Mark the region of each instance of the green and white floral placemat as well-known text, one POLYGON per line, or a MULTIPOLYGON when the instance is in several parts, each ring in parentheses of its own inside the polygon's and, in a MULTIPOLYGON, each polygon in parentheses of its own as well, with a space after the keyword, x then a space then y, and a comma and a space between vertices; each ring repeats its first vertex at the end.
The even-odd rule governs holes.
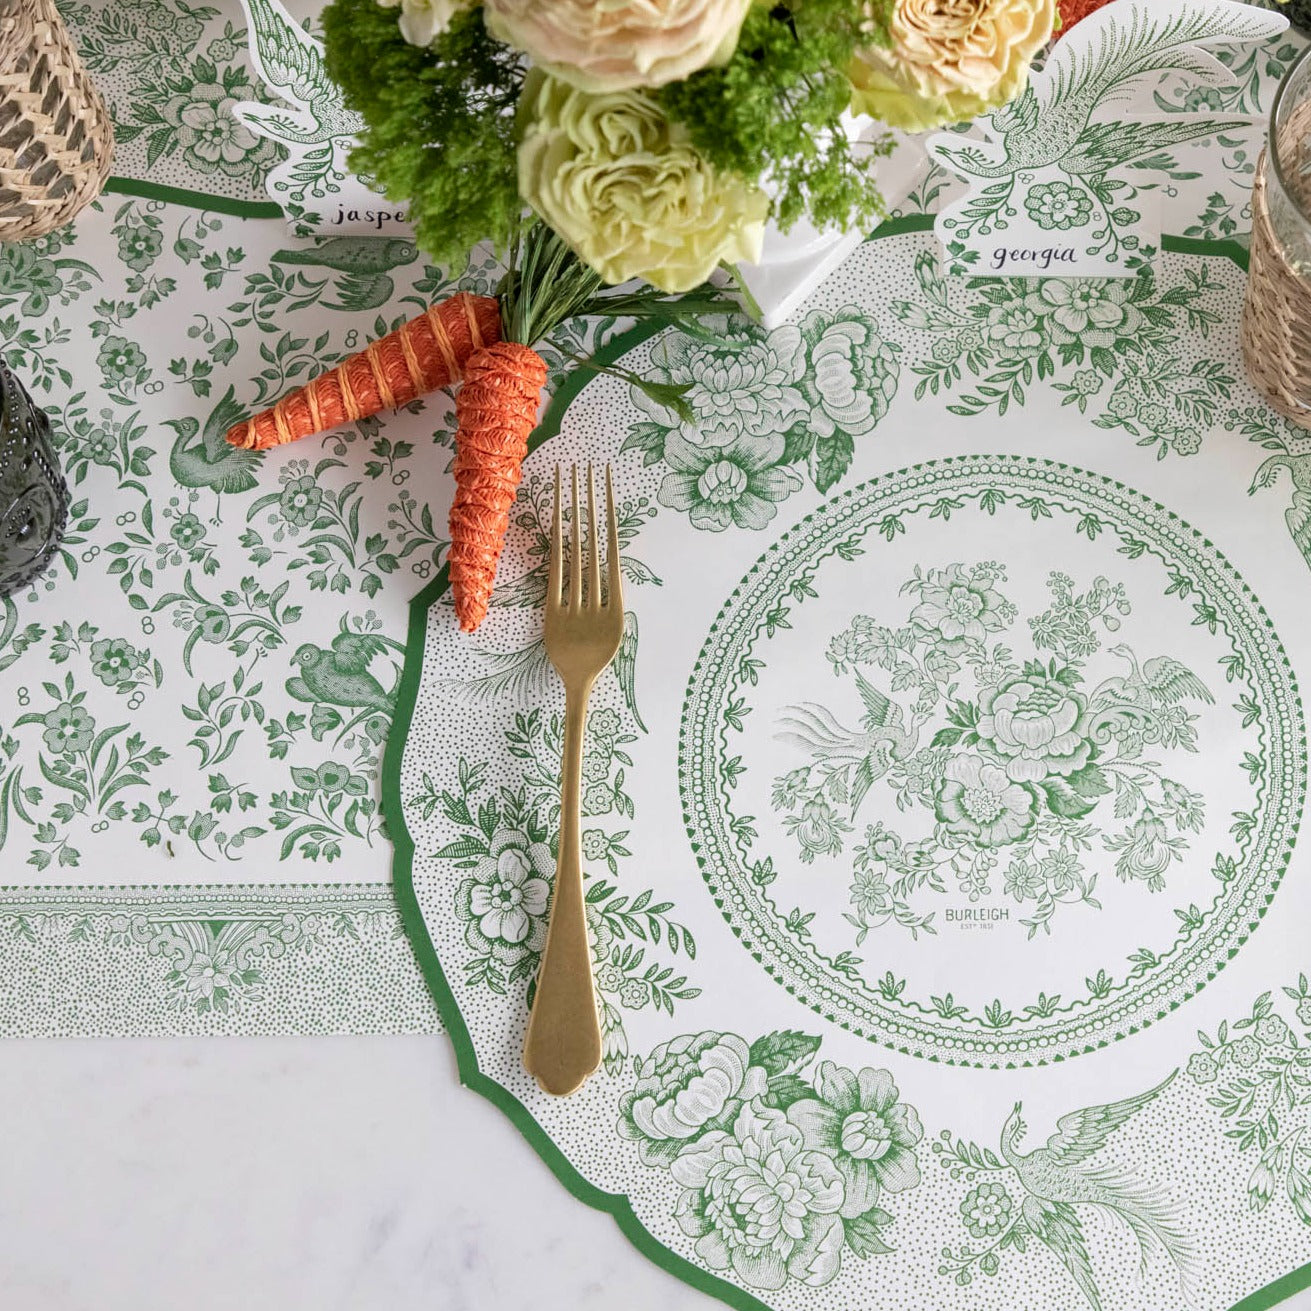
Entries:
POLYGON ((1237 347, 1244 278, 1239 247, 1169 239, 1158 272, 1112 281, 943 279, 934 239, 913 220, 866 245, 813 297, 797 324, 717 345, 631 335, 611 347, 622 365, 687 386, 693 425, 602 376, 558 400, 539 437, 505 559, 499 605, 472 642, 455 628, 441 579, 417 601, 383 798, 400 825, 397 891, 468 1082, 501 1106, 578 1197, 611 1212, 646 1255, 736 1307, 1256 1308, 1308 1281, 1311 1257, 1311 989, 1305 939, 1311 881, 1299 839, 1308 773, 1302 684, 1311 677, 1309 436, 1270 416, 1243 378, 1237 347), (562 697, 539 646, 548 481, 555 461, 613 461, 634 630, 623 661, 599 683, 586 743, 583 839, 606 1051, 603 1071, 565 1101, 537 1091, 519 1061, 551 876, 562 697))

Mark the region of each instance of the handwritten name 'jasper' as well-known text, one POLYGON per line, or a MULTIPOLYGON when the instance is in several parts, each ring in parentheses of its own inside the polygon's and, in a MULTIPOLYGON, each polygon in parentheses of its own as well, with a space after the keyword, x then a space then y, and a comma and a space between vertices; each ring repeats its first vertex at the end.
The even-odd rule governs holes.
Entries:
POLYGON ((408 214, 403 210, 367 209, 363 210, 338 206, 338 214, 330 221, 335 225, 368 225, 380 230, 389 223, 404 224, 408 222, 408 214))
POLYGON ((1044 271, 1048 269, 1054 264, 1064 263, 1073 264, 1076 260, 1076 247, 1051 248, 1041 249, 1017 249, 997 248, 991 252, 992 269, 999 271, 1006 267, 1008 263, 1028 265, 1044 271))

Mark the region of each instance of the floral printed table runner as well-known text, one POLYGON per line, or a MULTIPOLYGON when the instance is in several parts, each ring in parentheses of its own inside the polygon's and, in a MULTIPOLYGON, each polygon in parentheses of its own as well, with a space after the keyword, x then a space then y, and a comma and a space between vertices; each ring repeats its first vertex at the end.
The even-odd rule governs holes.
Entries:
MULTIPOLYGON (((263 178, 280 153, 231 117, 235 101, 264 98, 250 69, 240 9, 146 2, 64 7, 88 62, 115 107, 118 172, 98 206, 67 231, 0 251, 0 329, 7 358, 51 417, 74 501, 68 536, 54 568, 29 592, 0 603, 0 979, 0 1031, 8 1034, 429 1031, 440 1027, 395 908, 376 775, 389 721, 410 596, 434 570, 445 528, 449 417, 445 396, 392 417, 269 457, 233 451, 221 438, 227 424, 427 305, 447 284, 404 240, 297 241, 266 199, 263 178)), ((496 271, 474 267, 465 282, 486 288, 496 271)))
POLYGON ((1168 237, 1156 269, 1126 281, 945 277, 927 218, 906 220, 865 245, 813 296, 795 324, 714 344, 629 332, 604 357, 687 389, 691 424, 606 375, 557 396, 530 461, 496 608, 474 642, 458 633, 440 582, 419 598, 382 795, 398 826, 397 892, 467 1080, 502 1107, 578 1197, 612 1212, 645 1254, 739 1307, 1142 1308, 1269 1306, 1267 1285, 1311 1261, 1310 1117, 1309 859, 1298 841, 1306 794, 1306 725, 1311 437, 1263 410, 1237 357, 1244 257, 1239 246, 1168 237), (613 672, 598 683, 585 751, 584 854, 606 1049, 603 1070, 569 1100, 541 1094, 519 1063, 551 874, 562 698, 544 663, 540 627, 550 475, 557 460, 614 463, 632 625, 613 672))

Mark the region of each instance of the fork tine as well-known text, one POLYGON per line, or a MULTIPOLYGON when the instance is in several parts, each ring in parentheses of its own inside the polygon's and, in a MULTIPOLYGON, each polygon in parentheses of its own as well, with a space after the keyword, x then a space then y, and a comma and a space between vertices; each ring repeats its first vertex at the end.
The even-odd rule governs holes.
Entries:
POLYGON ((588 517, 587 523, 589 552, 587 607, 598 610, 602 604, 600 579, 600 546, 597 528, 596 507, 596 493, 593 466, 589 461, 587 473, 588 489, 587 501, 588 517))
POLYGON ((561 501, 561 469, 558 463, 555 470, 554 501, 554 513, 550 537, 549 560, 549 576, 546 601, 547 611, 559 611, 562 601, 563 571, 563 551, 561 501))
POLYGON ((622 608, 622 585, 616 511, 613 487, 611 466, 607 464, 605 473, 607 534, 608 570, 607 606, 622 608))
POLYGON ((582 539, 579 511, 579 485, 577 464, 572 469, 572 507, 568 607, 571 612, 581 608, 582 600, 582 587, 581 566, 584 543, 582 539))

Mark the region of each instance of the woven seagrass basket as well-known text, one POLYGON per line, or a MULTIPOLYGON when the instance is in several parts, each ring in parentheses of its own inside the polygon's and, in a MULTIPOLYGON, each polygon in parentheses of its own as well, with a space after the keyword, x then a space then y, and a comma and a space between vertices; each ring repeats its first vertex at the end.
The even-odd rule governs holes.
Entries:
MULTIPOLYGON (((1298 425, 1311 430, 1311 271, 1306 260, 1308 223, 1305 215, 1311 214, 1311 174, 1297 165, 1285 168, 1285 183, 1274 177, 1269 148, 1258 160, 1252 203, 1253 226, 1248 281, 1241 335, 1244 360, 1249 377, 1273 408, 1298 425)), ((1280 156, 1288 162, 1300 161, 1302 151, 1311 159, 1311 102, 1294 111, 1280 130, 1280 141, 1289 143, 1280 156)))
POLYGON ((65 224, 98 195, 109 172, 113 149, 112 124, 103 100, 74 49, 53 0, 0 0, 0 241, 17 241, 38 236, 65 224))

